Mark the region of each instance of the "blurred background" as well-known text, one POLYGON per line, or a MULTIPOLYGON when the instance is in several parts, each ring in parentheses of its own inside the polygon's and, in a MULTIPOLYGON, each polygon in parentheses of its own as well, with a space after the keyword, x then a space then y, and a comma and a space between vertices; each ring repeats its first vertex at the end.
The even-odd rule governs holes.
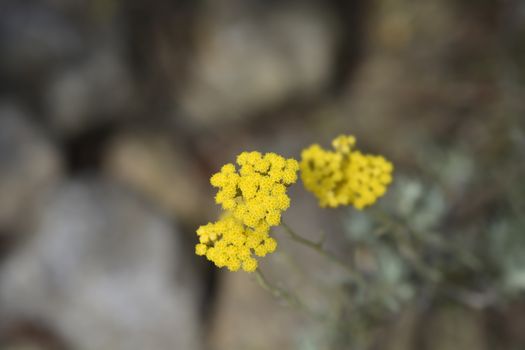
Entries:
POLYGON ((525 165, 525 2, 521 0, 303 0, 26 0, 0 0, 0 349, 169 349, 200 350, 331 349, 444 350, 525 349, 525 165), (275 299, 255 282, 253 274, 220 271, 194 255, 195 229, 218 216, 209 176, 245 149, 299 158, 301 150, 314 142, 326 145, 341 132, 355 135, 362 151, 383 155, 396 165, 395 182, 378 207, 395 221, 376 221, 377 216, 349 209, 318 209, 315 198, 299 185, 291 187, 292 206, 283 217, 301 235, 315 239, 326 233, 326 248, 346 260, 371 280, 370 292, 354 293, 340 270, 276 232, 280 249, 260 263, 270 280, 300 294, 309 305, 330 315, 329 321, 317 321, 275 299))

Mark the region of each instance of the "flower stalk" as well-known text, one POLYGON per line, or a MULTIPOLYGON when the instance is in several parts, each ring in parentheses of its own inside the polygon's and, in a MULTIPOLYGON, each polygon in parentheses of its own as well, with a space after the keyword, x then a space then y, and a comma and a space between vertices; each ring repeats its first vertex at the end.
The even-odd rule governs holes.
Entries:
POLYGON ((283 221, 281 224, 285 231, 291 239, 316 252, 321 255, 326 259, 343 269, 348 275, 351 280, 358 286, 362 288, 366 286, 366 282, 363 277, 352 268, 340 258, 332 253, 323 248, 323 240, 316 242, 310 240, 298 234, 289 226, 283 221))

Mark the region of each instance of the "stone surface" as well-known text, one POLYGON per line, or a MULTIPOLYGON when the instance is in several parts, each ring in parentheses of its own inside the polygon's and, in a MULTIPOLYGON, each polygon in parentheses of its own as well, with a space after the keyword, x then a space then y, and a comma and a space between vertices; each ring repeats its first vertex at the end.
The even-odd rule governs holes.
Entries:
POLYGON ((251 349, 255 350, 274 349, 295 349, 298 342, 298 329, 299 323, 303 316, 295 310, 289 308, 273 298, 268 292, 258 285, 253 274, 243 273, 230 273, 224 270, 221 274, 221 283, 222 287, 217 300, 218 306, 216 310, 216 316, 213 320, 211 333, 209 339, 210 348, 214 350, 239 349, 251 349))
POLYGON ((208 182, 203 180, 196 163, 184 151, 184 146, 174 140, 170 134, 158 130, 154 132, 122 132, 111 141, 104 159, 104 170, 111 177, 136 190, 168 213, 182 220, 192 223, 206 216, 206 212, 210 212, 213 204, 212 189, 208 182))
POLYGON ((430 146, 437 139, 449 140, 450 134, 470 120, 474 121, 472 126, 461 128, 465 135, 477 125, 484 123, 489 117, 494 102, 498 95, 498 84, 495 79, 498 56, 496 52, 498 43, 491 30, 480 18, 484 15, 480 9, 467 6, 462 10, 451 1, 432 1, 414 4, 405 0, 396 1, 382 0, 375 4, 364 29, 367 34, 367 44, 361 61, 343 98, 333 105, 337 106, 332 116, 322 118, 330 120, 332 132, 350 131, 358 136, 358 143, 365 149, 384 151, 387 146, 389 155, 396 162, 402 161, 409 164, 421 157, 421 148, 430 146))
POLYGON ((22 2, 6 0, 0 4, 0 50, 2 54, 0 58, 0 73, 18 83, 38 80, 60 64, 79 56, 83 52, 85 43, 78 29, 65 17, 42 2, 26 1, 22 2))
POLYGON ((197 25, 197 43, 195 59, 192 63, 188 81, 179 95, 181 107, 192 124, 199 126, 205 125, 209 126, 218 125, 222 122, 238 120, 278 106, 291 97, 306 96, 319 92, 327 84, 330 77, 337 41, 336 22, 326 7, 303 4, 275 3, 271 5, 257 4, 257 1, 206 1, 197 25))
POLYGON ((30 221, 34 213, 37 204, 43 197, 50 187, 57 183, 61 176, 61 160, 56 148, 45 136, 44 132, 30 120, 28 115, 15 105, 4 101, 0 103, 0 230, 15 230, 19 229, 30 221))
POLYGON ((179 237, 167 221, 146 207, 133 196, 112 184, 93 180, 77 180, 63 185, 49 200, 43 209, 38 228, 31 239, 8 258, 0 273, 0 311, 3 323, 19 319, 41 320, 75 349, 200 349, 197 322, 198 298, 194 275, 188 273, 189 263, 184 260, 179 237))
POLYGON ((131 116, 136 105, 134 97, 134 85, 127 66, 116 50, 102 47, 95 50, 93 54, 77 64, 64 68, 51 79, 45 93, 47 112, 51 128, 61 134, 71 135, 91 127, 122 120, 131 116))

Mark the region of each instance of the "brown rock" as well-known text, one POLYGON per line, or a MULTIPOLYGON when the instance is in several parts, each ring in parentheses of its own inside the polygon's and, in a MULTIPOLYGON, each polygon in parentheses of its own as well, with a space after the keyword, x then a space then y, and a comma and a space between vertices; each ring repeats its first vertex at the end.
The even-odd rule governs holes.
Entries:
POLYGON ((180 219, 191 222, 207 217, 205 208, 211 208, 213 203, 210 186, 206 184, 209 193, 206 192, 205 184, 196 167, 196 163, 191 161, 182 151, 179 145, 170 139, 170 135, 158 131, 154 133, 123 133, 117 136, 112 142, 105 157, 104 166, 105 171, 113 178, 131 187, 145 196, 168 213, 180 219), (202 205, 205 200, 210 205, 202 205))

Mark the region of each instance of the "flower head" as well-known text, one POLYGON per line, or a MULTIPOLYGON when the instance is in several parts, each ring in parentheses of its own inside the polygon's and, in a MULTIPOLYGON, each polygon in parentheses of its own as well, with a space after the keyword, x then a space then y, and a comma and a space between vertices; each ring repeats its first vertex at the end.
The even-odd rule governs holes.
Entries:
POLYGON ((237 158, 238 169, 232 164, 227 164, 222 167, 220 172, 213 175, 210 180, 211 184, 219 189, 215 198, 216 202, 226 211, 222 218, 215 222, 200 227, 197 231, 199 242, 195 248, 196 254, 205 256, 219 267, 226 267, 233 272, 241 269, 252 273, 257 267, 258 263, 254 256, 262 257, 276 250, 277 242, 269 236, 270 227, 279 225, 281 220, 281 213, 289 207, 290 199, 286 193, 287 187, 297 181, 298 162, 293 159, 286 159, 274 153, 268 153, 264 155, 258 152, 243 152, 237 158))
POLYGON ((290 200, 286 193, 286 187, 297 181, 298 162, 293 159, 286 159, 274 153, 268 153, 263 156, 258 152, 243 152, 237 158, 237 163, 241 169, 237 172, 233 164, 228 164, 222 167, 221 171, 211 177, 210 183, 219 189, 215 198, 217 203, 222 205, 223 209, 231 212, 235 218, 250 228, 254 228, 262 224, 273 226, 279 225, 281 212, 287 209, 290 204, 290 200))
POLYGON ((385 192, 392 179, 393 165, 383 157, 364 154, 354 149, 355 143, 355 137, 342 135, 332 141, 334 151, 326 150, 315 144, 302 151, 302 160, 300 164, 302 180, 307 190, 311 191, 319 200, 320 207, 336 207, 342 205, 352 205, 358 209, 374 204, 385 192))

